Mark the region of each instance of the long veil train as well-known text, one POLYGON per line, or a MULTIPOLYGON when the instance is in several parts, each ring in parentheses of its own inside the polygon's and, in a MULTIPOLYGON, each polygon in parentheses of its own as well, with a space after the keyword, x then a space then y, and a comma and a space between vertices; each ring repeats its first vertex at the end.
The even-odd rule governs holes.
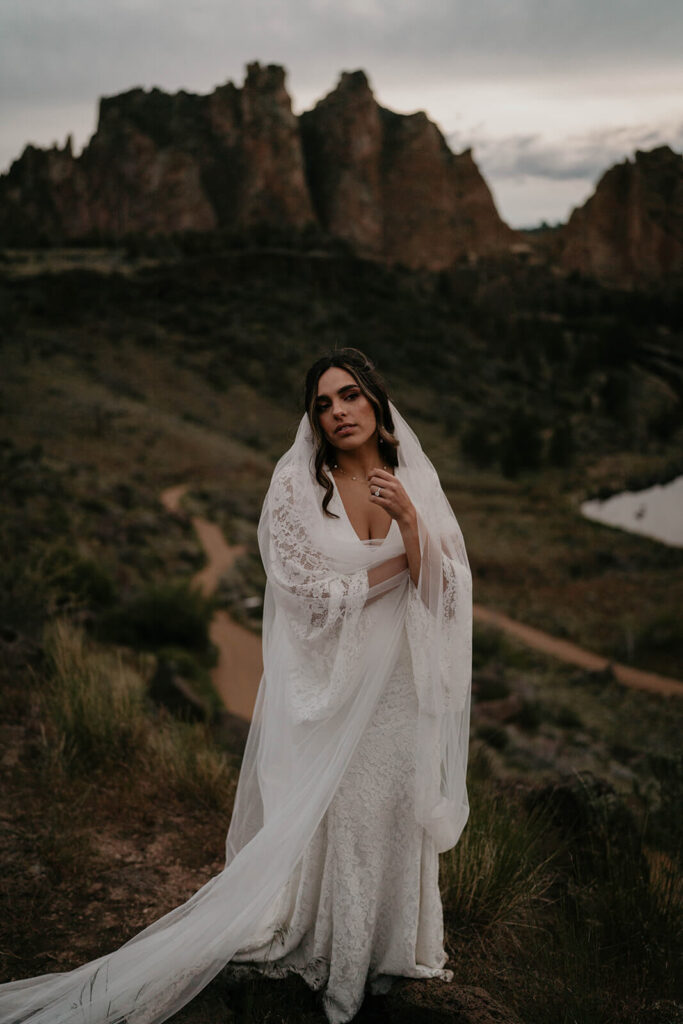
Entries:
POLYGON ((405 570, 371 588, 366 571, 404 551, 399 540, 391 537, 380 544, 335 538, 333 546, 320 505, 319 489, 311 472, 313 442, 307 418, 303 416, 294 443, 275 468, 259 523, 259 546, 267 575, 263 633, 264 668, 242 765, 233 815, 227 838, 225 868, 184 903, 146 928, 118 949, 67 973, 38 976, 0 986, 0 1024, 161 1024, 204 988, 236 953, 273 929, 277 897, 295 868, 330 803, 395 664, 405 623, 412 623, 410 647, 419 704, 415 814, 442 851, 456 843, 468 816, 465 774, 467 757, 472 641, 472 581, 462 533, 432 465, 411 428, 391 404, 399 450, 398 474, 417 509, 422 567, 417 588, 405 570), (372 605, 372 629, 366 611, 372 605))

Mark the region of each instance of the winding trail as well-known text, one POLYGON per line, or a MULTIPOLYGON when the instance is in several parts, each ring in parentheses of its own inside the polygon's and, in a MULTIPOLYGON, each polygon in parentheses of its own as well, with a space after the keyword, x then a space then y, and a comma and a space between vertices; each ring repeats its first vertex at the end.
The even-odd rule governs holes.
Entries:
POLYGON ((676 696, 683 697, 683 681, 642 670, 610 660, 603 656, 563 639, 556 637, 541 630, 512 619, 503 613, 480 605, 475 604, 473 611, 475 620, 499 628, 534 648, 548 654, 591 671, 598 671, 611 668, 617 680, 625 686, 667 696, 676 696))
MULTIPOLYGON (((226 709, 233 714, 250 722, 263 667, 260 637, 235 622, 224 609, 219 609, 214 614, 210 627, 210 638, 219 650, 218 662, 211 674, 212 682, 226 709)), ((228 545, 219 526, 199 516, 193 516, 190 520, 206 556, 207 564, 193 577, 193 584, 208 596, 214 593, 223 574, 227 572, 245 549, 244 545, 228 545)), ((188 488, 186 483, 163 490, 160 501, 169 513, 185 518, 179 504, 188 488)))
MULTIPOLYGON (((210 626, 210 638, 219 650, 218 664, 212 672, 212 681, 227 710, 247 721, 251 719, 256 695, 263 668, 260 638, 234 621, 225 610, 217 610, 210 626)), ((621 664, 575 644, 513 619, 501 612, 475 603, 472 610, 475 621, 498 628, 533 648, 590 671, 600 671, 611 668, 616 679, 624 686, 666 696, 683 696, 683 681, 621 664)), ((244 551, 244 545, 228 545, 220 528, 202 517, 194 516, 191 521, 207 558, 207 565, 195 575, 193 581, 207 596, 214 592, 221 577, 244 551)), ((186 483, 163 490, 160 500, 169 513, 185 518, 179 505, 188 488, 186 483)))

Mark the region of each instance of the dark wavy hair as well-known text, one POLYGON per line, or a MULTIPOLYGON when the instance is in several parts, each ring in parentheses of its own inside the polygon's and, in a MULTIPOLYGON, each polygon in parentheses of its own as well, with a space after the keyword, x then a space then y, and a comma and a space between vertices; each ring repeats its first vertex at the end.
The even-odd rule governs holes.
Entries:
POLYGON ((310 422, 315 444, 315 477, 325 491, 321 507, 327 516, 337 518, 336 514, 328 511, 327 507, 333 495, 333 483, 324 468, 332 466, 336 460, 335 449, 327 439, 320 425, 316 403, 319 379, 328 369, 335 367, 345 370, 355 379, 362 392, 374 408, 378 433, 379 452, 387 465, 396 466, 398 462, 397 449, 399 443, 394 435, 394 425, 389 406, 389 399, 385 384, 369 358, 358 349, 347 347, 332 352, 320 358, 311 366, 306 375, 304 393, 304 406, 310 422))

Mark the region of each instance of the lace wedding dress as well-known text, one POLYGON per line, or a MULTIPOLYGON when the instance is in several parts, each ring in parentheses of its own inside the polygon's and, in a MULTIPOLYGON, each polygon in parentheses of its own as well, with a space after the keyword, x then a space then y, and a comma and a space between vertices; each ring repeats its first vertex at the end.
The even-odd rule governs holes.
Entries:
MULTIPOLYGON (((278 901, 275 928, 235 956, 225 972, 233 978, 260 972, 274 978, 297 972, 315 990, 324 989, 322 1003, 331 1024, 350 1021, 361 1007, 367 982, 372 992, 386 992, 395 976, 438 977, 450 982, 453 972, 443 969, 447 958, 443 946, 443 917, 438 881, 438 853, 433 840, 416 820, 414 810, 418 703, 407 631, 403 633, 397 662, 324 817, 278 901)), ((336 489, 329 508, 341 516, 333 528, 355 534, 336 489)), ((365 625, 372 631, 378 617, 372 605, 364 609, 365 625)), ((400 535, 393 520, 390 532, 400 535)))
POLYGON ((442 912, 438 887, 438 854, 456 844, 468 817, 466 782, 472 653, 472 579, 462 533, 434 469, 408 424, 390 403, 399 448, 396 472, 416 508, 421 570, 415 585, 406 568, 371 585, 369 572, 406 552, 396 521, 381 542, 359 539, 335 490, 330 507, 340 518, 323 515, 320 488, 312 473, 313 439, 306 415, 302 417, 293 445, 276 465, 259 521, 259 548, 267 575, 263 633, 264 670, 245 749, 226 846, 226 866, 187 900, 116 949, 69 972, 27 978, 0 985, 0 1024, 163 1024, 227 967, 281 974, 296 971, 323 994, 325 1010, 332 1023, 351 1020, 361 1003, 366 983, 385 990, 393 976, 451 976, 444 968, 442 912))

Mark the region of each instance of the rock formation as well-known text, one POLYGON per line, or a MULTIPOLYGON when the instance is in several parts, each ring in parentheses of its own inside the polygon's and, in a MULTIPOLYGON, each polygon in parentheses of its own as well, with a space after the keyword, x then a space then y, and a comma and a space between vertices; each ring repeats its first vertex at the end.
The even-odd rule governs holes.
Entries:
POLYGON ((315 224, 362 256, 419 269, 437 270, 487 255, 507 255, 516 261, 533 250, 537 262, 549 262, 566 271, 576 270, 626 287, 683 271, 683 157, 664 145, 608 169, 591 197, 563 226, 543 234, 514 232, 499 218, 492 196, 469 150, 454 155, 437 126, 422 112, 404 116, 379 106, 363 72, 343 73, 335 89, 299 118, 293 114, 282 67, 252 63, 241 89, 229 82, 204 95, 136 89, 100 101, 97 130, 79 157, 73 157, 71 136, 62 148, 40 149, 29 144, 0 181, 0 245, 14 246, 117 239, 130 233, 151 234, 222 230, 244 232, 259 224, 296 231, 315 224))
POLYGON ((40 150, 29 145, 0 182, 0 242, 19 245, 34 238, 57 242, 77 238, 95 237, 116 238, 133 231, 152 234, 179 231, 209 231, 224 225, 240 230, 259 222, 282 223, 298 228, 314 220, 305 176, 298 123, 285 88, 283 68, 251 64, 242 90, 229 83, 202 97, 182 91, 172 96, 156 88, 148 92, 139 88, 100 101, 97 130, 79 158, 72 157, 70 140, 63 149, 40 150))
POLYGON ((499 217, 488 188, 468 151, 454 156, 437 127, 423 113, 400 115, 379 107, 362 72, 343 75, 337 88, 298 120, 292 112, 282 67, 250 64, 241 90, 229 82, 205 96, 138 89, 101 100, 97 130, 79 158, 73 158, 70 138, 63 149, 42 150, 30 145, 0 180, 0 244, 18 245, 86 239, 114 239, 132 232, 152 234, 182 231, 243 230, 259 223, 298 229, 317 221, 331 236, 346 240, 358 254, 415 267, 444 268, 459 259, 506 250, 518 237, 499 217))
POLYGON ((470 149, 457 156, 451 152, 438 128, 421 112, 410 115, 397 114, 378 106, 363 72, 344 73, 336 89, 300 118, 312 199, 321 224, 334 236, 346 239, 359 253, 416 268, 441 269, 460 259, 507 250, 519 237, 499 217, 490 192, 473 159, 470 149))
POLYGON ((636 150, 635 161, 625 160, 609 169, 601 178, 594 193, 583 206, 574 210, 567 224, 559 233, 558 263, 567 270, 577 270, 604 280, 627 285, 683 271, 683 157, 665 145, 646 152, 636 150))

